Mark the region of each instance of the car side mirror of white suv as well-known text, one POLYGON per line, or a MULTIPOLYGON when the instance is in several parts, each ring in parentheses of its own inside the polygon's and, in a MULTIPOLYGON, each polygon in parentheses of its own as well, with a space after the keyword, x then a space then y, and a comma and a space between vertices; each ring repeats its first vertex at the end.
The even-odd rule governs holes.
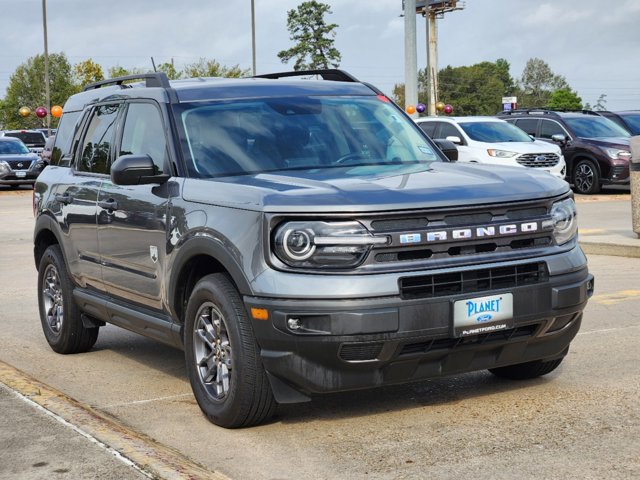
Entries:
POLYGON ((462 145, 462 141, 460 137, 456 136, 447 136, 445 139, 457 145, 462 145))

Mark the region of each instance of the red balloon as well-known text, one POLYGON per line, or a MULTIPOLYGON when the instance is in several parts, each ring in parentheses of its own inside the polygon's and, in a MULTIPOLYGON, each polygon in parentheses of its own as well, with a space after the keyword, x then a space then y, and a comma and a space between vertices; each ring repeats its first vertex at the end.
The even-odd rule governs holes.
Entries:
POLYGON ((453 111, 453 107, 449 104, 448 104, 444 106, 444 113, 447 114, 451 114, 453 111))
POLYGON ((42 107, 38 107, 35 112, 36 116, 40 118, 43 118, 47 116, 47 112, 46 108, 42 107))

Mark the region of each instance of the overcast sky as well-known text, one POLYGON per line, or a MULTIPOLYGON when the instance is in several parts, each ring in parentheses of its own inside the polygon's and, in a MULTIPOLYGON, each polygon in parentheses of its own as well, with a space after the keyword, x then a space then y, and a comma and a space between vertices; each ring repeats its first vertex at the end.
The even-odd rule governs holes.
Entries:
MULTIPOLYGON (((607 106, 610 110, 640 109, 640 0, 465 0, 465 9, 445 15, 438 23, 439 42, 438 67, 467 65, 504 58, 511 64, 511 76, 519 78, 528 58, 538 57, 547 62, 554 73, 563 75, 584 101, 594 104, 601 94, 606 94, 607 106)), ((213 58, 226 65, 251 66, 250 0, 47 0, 49 53, 64 52, 72 64, 91 58, 104 67, 114 66, 150 68, 152 55, 157 64, 174 60, 177 67, 197 61, 200 57, 213 58)), ((394 84, 404 80, 404 19, 400 17, 402 0, 326 0, 334 11, 326 20, 338 24, 336 46, 342 54, 341 68, 391 94, 394 84)), ((4 95, 11 73, 30 57, 43 51, 42 0, 0 0, 0 97, 4 95)), ((277 59, 277 52, 292 45, 286 27, 287 10, 294 8, 303 0, 255 0, 258 74, 288 69, 277 59)), ((418 68, 425 68, 425 20, 416 15, 418 34, 418 68)))

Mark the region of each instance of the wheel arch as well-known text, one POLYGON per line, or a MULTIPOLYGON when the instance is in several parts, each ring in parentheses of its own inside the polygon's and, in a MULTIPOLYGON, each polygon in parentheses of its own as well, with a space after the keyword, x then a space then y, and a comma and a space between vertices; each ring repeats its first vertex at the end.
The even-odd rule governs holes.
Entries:
MULTIPOLYGON (((603 178, 603 170, 597 158, 589 154, 584 153, 580 153, 572 158, 571 166, 571 170, 567 176, 572 179, 575 171, 575 167, 580 161, 585 160, 589 161, 594 164, 598 171, 600 178, 603 178)), ((566 162, 566 156, 565 158, 565 164, 566 162)))
POLYGON ((189 240, 180 247, 172 264, 168 288, 168 300, 172 316, 183 325, 186 307, 190 294, 197 282, 205 276, 214 273, 226 273, 241 295, 251 294, 251 288, 241 268, 236 261, 215 238, 206 237, 199 237, 189 240))
MULTIPOLYGON (((34 229, 34 258, 36 270, 38 270, 41 259, 48 247, 54 244, 62 245, 60 238, 61 234, 57 222, 51 216, 44 214, 37 218, 34 229)), ((64 257, 64 249, 61 247, 62 253, 64 257)))

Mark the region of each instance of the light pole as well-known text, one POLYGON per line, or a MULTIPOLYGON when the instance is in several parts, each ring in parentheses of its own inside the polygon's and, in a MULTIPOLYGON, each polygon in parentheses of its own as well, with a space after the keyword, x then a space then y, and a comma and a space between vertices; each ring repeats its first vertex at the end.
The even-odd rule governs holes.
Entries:
POLYGON ((47 136, 51 135, 50 99, 49 74, 48 49, 47 27, 46 12, 46 0, 42 0, 43 25, 44 39, 44 61, 45 73, 44 71, 45 79, 45 103, 46 112, 47 136))
POLYGON ((252 73, 254 77, 256 74, 256 46, 255 23, 255 13, 254 0, 251 0, 251 19, 252 41, 252 73))
MULTIPOLYGON (((416 30, 416 0, 405 0, 404 5, 405 50, 405 108, 409 105, 416 105, 418 100, 417 69, 417 53, 416 30)), ((414 112, 411 116, 418 116, 414 112)))

